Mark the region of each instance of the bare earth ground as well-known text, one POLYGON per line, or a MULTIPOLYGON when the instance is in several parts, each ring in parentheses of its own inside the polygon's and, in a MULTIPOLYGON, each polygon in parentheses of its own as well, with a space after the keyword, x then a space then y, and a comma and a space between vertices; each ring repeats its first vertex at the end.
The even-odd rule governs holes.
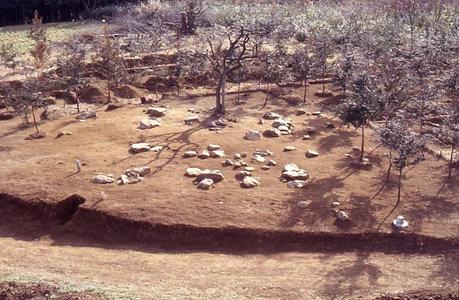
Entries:
MULTIPOLYGON (((18 129, 19 118, 0 122, 0 192, 21 198, 25 201, 37 200, 56 203, 76 193, 87 200, 80 208, 134 221, 170 225, 182 224, 202 228, 237 228, 314 233, 363 233, 374 231, 396 201, 396 177, 383 186, 387 164, 386 150, 379 146, 374 134, 369 129, 366 141, 369 157, 374 166, 371 170, 355 170, 344 155, 360 144, 359 132, 343 127, 325 111, 331 99, 317 99, 311 95, 321 87, 311 86, 307 111, 323 110, 325 118, 309 115, 295 116, 297 109, 274 97, 266 109, 259 111, 264 99, 262 92, 245 96, 246 105, 235 105, 235 96, 229 96, 229 112, 239 120, 218 134, 207 129, 205 123, 189 126, 183 124, 189 109, 208 110, 213 104, 213 98, 175 99, 160 102, 171 107, 159 127, 145 131, 136 129, 140 120, 145 117, 144 108, 135 104, 110 112, 99 111, 97 119, 78 123, 73 115, 41 124, 40 128, 48 134, 43 140, 28 141, 23 139, 35 129, 18 129), (253 189, 242 189, 234 177, 235 171, 230 167, 221 167, 222 159, 182 158, 186 150, 204 150, 209 143, 220 144, 230 159, 236 153, 247 152, 249 165, 256 167, 255 176, 261 177, 261 185, 253 189), (296 131, 294 135, 249 142, 242 139, 248 129, 262 130, 271 127, 271 121, 259 126, 258 119, 268 109, 292 118, 296 131), (129 167, 147 165, 153 170, 142 183, 122 186, 91 184, 90 179, 99 173, 121 174, 129 167), (225 180, 209 191, 200 191, 183 173, 190 166, 223 170, 225 180), (309 172, 311 178, 306 189, 291 189, 279 179, 283 165, 294 162, 309 172), (278 165, 266 171, 260 169, 261 164, 250 162, 250 155, 258 148, 271 150, 278 165), (132 155, 128 151, 130 143, 142 141, 167 147, 159 153, 150 152, 132 155), (350 227, 337 226, 331 207, 333 201, 342 202, 340 208, 348 212, 351 219, 350 227), (316 126, 320 131, 310 140, 301 140, 307 126, 316 126), (74 159, 88 162, 81 173, 75 174, 74 159), (305 158, 306 149, 318 150, 320 157, 305 158), (72 135, 54 139, 59 131, 70 131, 72 135), (282 152, 286 145, 294 145, 298 150, 291 152, 282 152), (300 200, 312 201, 307 208, 297 207, 300 200), (325 122, 335 123, 335 129, 326 128, 325 122)), ((28 230, 42 225, 34 223, 17 234, 14 228, 24 225, 12 223, 0 225, 0 273, 7 277, 37 275, 37 281, 68 282, 81 286, 90 283, 116 289, 114 297, 128 296, 144 298, 194 297, 201 298, 280 298, 327 299, 374 298, 387 292, 391 294, 421 291, 456 292, 458 285, 458 267, 457 247, 459 216, 458 177, 446 182, 447 166, 445 161, 427 155, 427 160, 405 173, 402 203, 390 219, 402 213, 410 223, 408 233, 456 241, 448 251, 418 254, 353 252, 259 253, 255 250, 245 254, 168 251, 119 247, 106 242, 101 246, 85 243, 53 243, 54 236, 43 229, 27 238, 28 230)), ((78 226, 84 223, 77 213, 73 218, 78 226)), ((391 232, 388 221, 381 231, 391 232)), ((203 120, 210 114, 202 113, 203 120)))

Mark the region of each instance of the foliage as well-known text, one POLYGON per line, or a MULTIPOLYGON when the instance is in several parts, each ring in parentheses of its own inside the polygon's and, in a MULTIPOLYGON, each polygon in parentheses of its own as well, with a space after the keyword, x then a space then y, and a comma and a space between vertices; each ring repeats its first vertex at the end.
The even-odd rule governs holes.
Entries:
POLYGON ((35 11, 34 16, 31 27, 29 31, 29 37, 33 40, 35 44, 34 48, 30 52, 34 60, 35 65, 38 69, 44 67, 46 63, 49 58, 50 51, 48 45, 46 33, 46 29, 43 25, 43 17, 39 16, 38 11, 35 11))

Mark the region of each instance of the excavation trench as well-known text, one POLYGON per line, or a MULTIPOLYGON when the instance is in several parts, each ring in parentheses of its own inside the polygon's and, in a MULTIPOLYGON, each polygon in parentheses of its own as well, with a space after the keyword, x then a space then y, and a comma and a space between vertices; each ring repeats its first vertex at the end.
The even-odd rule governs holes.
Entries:
POLYGON ((447 239, 408 233, 338 233, 282 231, 272 231, 249 228, 229 227, 220 228, 202 227, 180 224, 171 225, 150 223, 112 215, 101 211, 80 207, 86 200, 80 196, 73 195, 57 203, 50 203, 39 200, 26 200, 0 192, 0 235, 26 239, 34 239, 48 234, 57 243, 72 244, 75 240, 98 244, 103 243, 105 248, 117 244, 144 245, 167 251, 205 251, 225 253, 267 253, 296 251, 301 252, 340 252, 361 251, 391 253, 421 253, 432 254, 449 252, 459 250, 459 240, 451 238, 447 239))

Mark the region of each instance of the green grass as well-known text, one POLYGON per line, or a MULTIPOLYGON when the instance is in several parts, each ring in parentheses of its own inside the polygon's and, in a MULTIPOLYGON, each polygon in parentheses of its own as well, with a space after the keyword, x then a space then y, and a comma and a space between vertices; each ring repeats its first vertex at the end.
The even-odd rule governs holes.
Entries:
MULTIPOLYGON (((96 32, 100 28, 100 24, 92 22, 72 22, 68 23, 60 23, 46 24, 48 40, 50 44, 67 41, 73 36, 84 33, 96 32)), ((0 28, 0 43, 11 44, 14 50, 19 54, 24 54, 30 51, 33 46, 33 41, 28 36, 30 25, 21 25, 19 26, 12 26, 0 28)))

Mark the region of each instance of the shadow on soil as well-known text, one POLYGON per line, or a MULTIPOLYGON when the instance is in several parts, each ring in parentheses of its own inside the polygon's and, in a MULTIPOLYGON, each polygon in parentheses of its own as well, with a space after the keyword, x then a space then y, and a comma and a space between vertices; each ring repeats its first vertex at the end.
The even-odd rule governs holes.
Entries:
POLYGON ((178 253, 200 251, 220 253, 249 254, 254 253, 305 252, 335 253, 352 251, 394 253, 443 253, 459 248, 459 241, 454 239, 443 239, 418 235, 410 233, 398 234, 367 233, 363 234, 337 233, 318 233, 290 231, 272 231, 235 227, 215 228, 197 227, 179 224, 173 225, 151 223, 108 214, 104 212, 80 207, 85 200, 77 195, 73 195, 56 204, 49 203, 34 199, 25 200, 5 194, 0 194, 0 236, 30 241, 46 236, 50 237, 56 245, 89 246, 112 249, 132 249, 148 252, 166 252, 178 253))

